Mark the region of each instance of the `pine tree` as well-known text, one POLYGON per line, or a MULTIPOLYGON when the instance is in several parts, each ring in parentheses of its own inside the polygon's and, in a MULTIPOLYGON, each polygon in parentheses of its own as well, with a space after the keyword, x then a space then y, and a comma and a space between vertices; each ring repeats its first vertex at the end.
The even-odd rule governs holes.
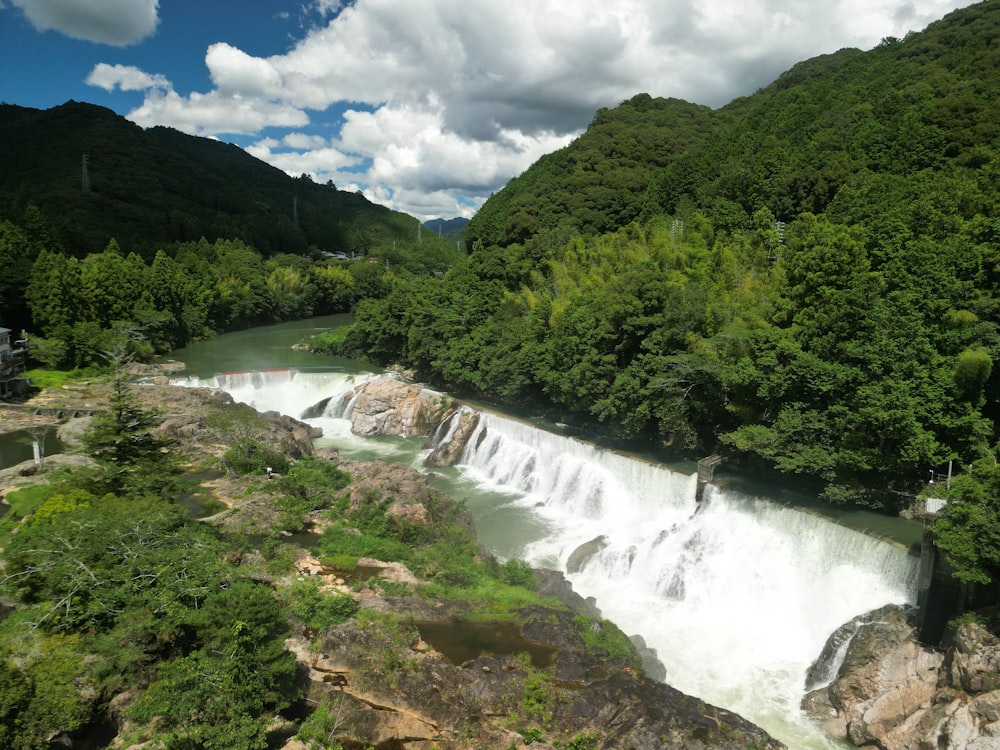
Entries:
POLYGON ((164 494, 170 484, 168 478, 174 469, 174 460, 169 450, 172 441, 153 434, 153 430, 161 419, 156 410, 144 410, 130 389, 126 368, 130 358, 124 354, 124 346, 107 355, 114 368, 108 412, 95 415, 91 428, 84 437, 84 445, 87 452, 99 465, 98 489, 116 494, 164 494))

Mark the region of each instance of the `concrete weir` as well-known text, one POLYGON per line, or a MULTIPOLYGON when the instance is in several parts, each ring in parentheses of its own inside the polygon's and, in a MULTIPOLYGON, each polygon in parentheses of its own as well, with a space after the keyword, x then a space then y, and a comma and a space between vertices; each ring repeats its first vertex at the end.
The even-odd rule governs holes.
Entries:
POLYGON ((698 461, 698 477, 695 500, 700 503, 703 498, 705 485, 712 482, 714 478, 714 471, 725 459, 722 455, 714 454, 698 461))

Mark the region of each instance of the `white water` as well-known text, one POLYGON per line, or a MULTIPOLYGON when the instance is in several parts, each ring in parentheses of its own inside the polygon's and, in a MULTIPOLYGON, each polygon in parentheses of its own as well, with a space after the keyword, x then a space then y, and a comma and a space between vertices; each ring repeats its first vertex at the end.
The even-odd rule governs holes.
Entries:
MULTIPOLYGON (((799 711, 806 671, 834 630, 852 617, 887 603, 914 603, 918 562, 901 548, 836 524, 824 518, 757 498, 710 487, 700 507, 695 501, 696 478, 485 412, 461 460, 460 470, 481 489, 498 493, 495 500, 540 519, 538 536, 525 542, 523 556, 535 565, 563 569, 567 557, 579 544, 603 534, 610 544, 570 579, 579 594, 595 597, 605 616, 630 634, 641 634, 667 667, 667 681, 680 690, 736 712, 759 725, 794 750, 835 747, 799 711)), ((261 411, 276 410, 299 418, 312 405, 331 396, 325 415, 312 420, 343 452, 370 442, 350 435, 348 420, 336 417, 343 409, 343 397, 359 380, 355 375, 265 374, 211 382, 261 411)))

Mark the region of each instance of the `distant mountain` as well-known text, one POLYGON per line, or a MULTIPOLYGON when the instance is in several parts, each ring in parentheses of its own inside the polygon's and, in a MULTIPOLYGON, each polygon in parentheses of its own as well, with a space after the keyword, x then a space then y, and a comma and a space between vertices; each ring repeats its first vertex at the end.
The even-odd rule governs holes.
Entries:
POLYGON ((143 129, 104 107, 72 101, 45 111, 4 104, 0 110, 0 217, 19 217, 30 203, 39 208, 51 232, 67 251, 79 255, 102 250, 113 237, 125 249, 147 254, 166 244, 217 238, 241 239, 266 255, 281 252, 301 253, 311 246, 330 252, 374 252, 396 240, 413 240, 415 218, 372 203, 361 195, 314 183, 306 176, 294 178, 246 153, 240 147, 162 127, 143 129))
POLYGON ((567 147, 546 155, 488 200, 470 222, 465 237, 488 246, 520 243, 540 232, 560 228, 573 233, 595 234, 612 230, 640 217, 649 184, 667 167, 687 154, 702 148, 728 119, 707 107, 673 99, 655 99, 646 94, 639 94, 616 108, 599 110, 585 133, 567 147))
POLYGON ((438 218, 424 222, 424 227, 443 236, 454 236, 460 239, 464 231, 470 220, 462 217, 456 217, 449 219, 438 218))

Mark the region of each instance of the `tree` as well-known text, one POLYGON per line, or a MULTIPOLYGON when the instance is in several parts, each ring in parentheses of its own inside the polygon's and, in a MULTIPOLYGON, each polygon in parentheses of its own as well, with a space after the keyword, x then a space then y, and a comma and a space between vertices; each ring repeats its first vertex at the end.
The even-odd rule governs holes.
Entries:
POLYGON ((958 580, 967 583, 987 584, 1000 579, 1000 469, 991 457, 975 462, 968 472, 961 473, 952 479, 950 488, 945 492, 948 503, 931 528, 936 547, 944 553, 958 580))
POLYGON ((65 332, 78 318, 80 306, 80 272, 79 263, 76 258, 66 256, 61 253, 44 250, 39 255, 32 268, 31 275, 25 294, 35 328, 44 337, 62 337, 65 332))
POLYGON ((155 435, 152 430, 159 422, 159 415, 154 411, 144 410, 130 390, 126 369, 129 359, 121 348, 108 354, 114 368, 108 411, 95 415, 91 428, 84 437, 85 449, 99 465, 101 470, 97 479, 98 486, 115 494, 130 492, 141 494, 149 493, 162 495, 170 491, 171 482, 167 481, 174 468, 174 461, 168 450, 171 441, 155 435))

